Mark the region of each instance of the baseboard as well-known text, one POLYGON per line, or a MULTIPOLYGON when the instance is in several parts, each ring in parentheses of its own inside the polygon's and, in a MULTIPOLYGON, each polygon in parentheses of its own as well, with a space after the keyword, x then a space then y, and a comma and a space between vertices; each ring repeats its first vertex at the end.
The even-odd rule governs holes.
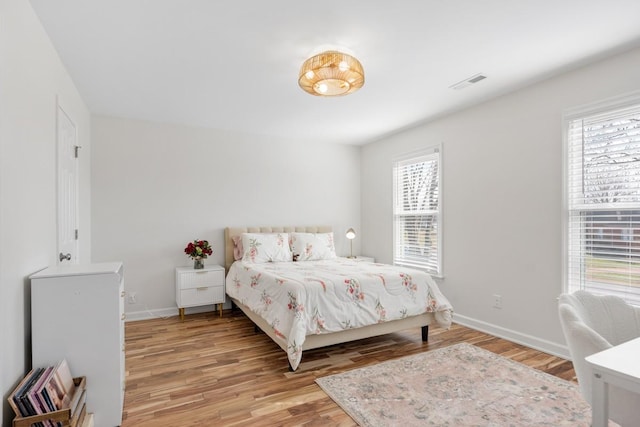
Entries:
POLYGON ((170 317, 178 315, 178 308, 166 308, 164 309, 159 309, 147 310, 131 312, 126 312, 125 322, 131 321, 146 320, 156 318, 163 318, 170 317))
POLYGON ((565 345, 556 343, 525 334, 471 318, 458 314, 454 314, 453 319, 455 323, 511 341, 559 357, 570 360, 569 348, 565 345))
MULTIPOLYGON (((155 309, 146 309, 142 311, 126 312, 126 321, 132 321, 145 320, 157 318, 166 318, 180 315, 177 307, 171 307, 173 308, 155 309)), ((185 308, 185 314, 192 314, 206 312, 211 312, 215 310, 215 305, 206 305, 195 307, 185 308)))

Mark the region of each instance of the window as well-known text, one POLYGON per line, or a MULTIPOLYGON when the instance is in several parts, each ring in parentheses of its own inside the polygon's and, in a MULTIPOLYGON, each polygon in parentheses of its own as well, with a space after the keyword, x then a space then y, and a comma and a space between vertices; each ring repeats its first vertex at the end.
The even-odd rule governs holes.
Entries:
POLYGON ((567 290, 571 292, 581 288, 596 293, 618 295, 633 304, 640 305, 640 98, 634 101, 567 116, 567 189, 568 216, 567 233, 567 290))
POLYGON ((411 155, 395 162, 393 170, 394 188, 394 264, 423 269, 436 276, 441 276, 441 243, 442 239, 441 226, 441 179, 440 174, 441 150, 437 147, 411 155))

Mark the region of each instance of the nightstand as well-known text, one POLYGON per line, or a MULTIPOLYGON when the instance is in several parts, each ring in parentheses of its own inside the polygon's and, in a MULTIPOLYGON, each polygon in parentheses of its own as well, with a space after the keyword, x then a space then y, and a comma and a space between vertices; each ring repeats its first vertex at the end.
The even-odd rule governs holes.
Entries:
POLYGON ((184 308, 189 307, 218 304, 220 317, 222 316, 222 308, 225 301, 225 272, 223 267, 218 265, 211 265, 197 270, 192 267, 180 267, 176 268, 176 301, 179 311, 181 320, 184 320, 184 308))

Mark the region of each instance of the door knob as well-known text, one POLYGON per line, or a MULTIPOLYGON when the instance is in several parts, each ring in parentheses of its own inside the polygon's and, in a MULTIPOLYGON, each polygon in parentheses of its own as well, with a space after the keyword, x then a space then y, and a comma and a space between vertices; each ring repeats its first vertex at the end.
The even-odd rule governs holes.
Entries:
POLYGON ((70 253, 67 253, 66 255, 61 252, 59 255, 59 258, 61 262, 65 260, 71 260, 72 257, 70 253))

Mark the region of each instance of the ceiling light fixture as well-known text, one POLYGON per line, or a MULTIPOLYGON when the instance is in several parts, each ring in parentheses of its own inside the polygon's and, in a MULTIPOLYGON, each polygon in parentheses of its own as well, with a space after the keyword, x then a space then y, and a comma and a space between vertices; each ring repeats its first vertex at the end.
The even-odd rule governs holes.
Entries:
POLYGON ((300 70, 298 82, 301 88, 312 95, 321 96, 339 96, 349 94, 361 88, 364 84, 364 71, 360 62, 354 57, 348 54, 333 50, 329 50, 315 55, 306 60, 302 65, 300 70))

